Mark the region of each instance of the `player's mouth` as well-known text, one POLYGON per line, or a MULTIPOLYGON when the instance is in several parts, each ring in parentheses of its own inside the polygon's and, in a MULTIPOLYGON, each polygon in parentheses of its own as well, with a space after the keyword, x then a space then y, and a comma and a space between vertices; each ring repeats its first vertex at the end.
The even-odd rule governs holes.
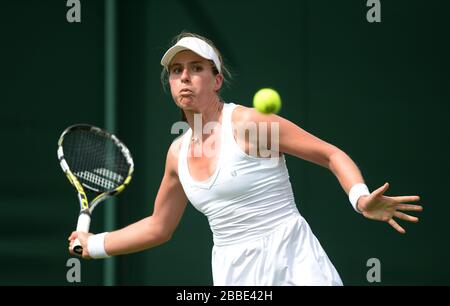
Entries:
POLYGON ((189 96, 193 95, 193 91, 189 89, 186 89, 186 88, 181 90, 180 89, 179 94, 182 96, 189 96))

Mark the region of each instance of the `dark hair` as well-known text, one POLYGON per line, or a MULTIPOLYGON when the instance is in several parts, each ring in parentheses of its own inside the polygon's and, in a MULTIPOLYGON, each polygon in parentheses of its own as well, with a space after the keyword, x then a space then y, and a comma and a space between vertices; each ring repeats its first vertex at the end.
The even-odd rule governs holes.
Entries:
MULTIPOLYGON (((224 64, 223 58, 219 50, 215 46, 213 42, 207 38, 197 34, 189 32, 184 32, 184 31, 172 38, 172 45, 176 44, 180 40, 185 37, 195 37, 200 39, 204 41, 210 45, 214 50, 218 56, 221 64, 221 68, 224 84, 228 85, 231 78, 231 74, 227 67, 224 64)), ((161 81, 165 91, 168 85, 169 71, 164 67, 161 72, 161 81)), ((214 75, 219 74, 218 67, 211 61, 213 65, 212 71, 214 75)), ((183 110, 181 110, 182 120, 186 122, 186 117, 183 110)), ((220 90, 217 93, 219 96, 220 90)))

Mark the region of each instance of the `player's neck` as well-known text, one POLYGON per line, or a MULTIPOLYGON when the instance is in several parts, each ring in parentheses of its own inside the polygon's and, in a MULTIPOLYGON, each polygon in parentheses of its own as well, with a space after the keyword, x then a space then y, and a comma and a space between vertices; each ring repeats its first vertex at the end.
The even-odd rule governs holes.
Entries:
POLYGON ((223 107, 224 103, 217 98, 206 104, 206 105, 203 109, 196 111, 185 111, 187 121, 190 127, 193 128, 195 123, 198 125, 200 123, 195 121, 197 117, 201 119, 202 128, 207 124, 211 122, 220 122, 221 114, 223 107))
POLYGON ((215 129, 215 123, 220 123, 221 120, 222 110, 225 104, 217 98, 212 101, 200 112, 186 112, 186 118, 189 125, 193 131, 192 135, 193 139, 198 139, 201 137, 203 140, 210 135, 213 129, 215 129))

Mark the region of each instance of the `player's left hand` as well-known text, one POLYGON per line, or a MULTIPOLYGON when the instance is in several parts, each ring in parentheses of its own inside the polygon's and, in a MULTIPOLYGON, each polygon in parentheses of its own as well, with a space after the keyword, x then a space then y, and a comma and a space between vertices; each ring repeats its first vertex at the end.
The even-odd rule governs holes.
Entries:
POLYGON ((420 205, 407 204, 407 202, 416 202, 420 200, 420 196, 386 196, 384 194, 389 187, 389 183, 385 183, 384 185, 374 191, 368 196, 363 196, 359 198, 357 207, 366 218, 374 220, 383 221, 389 223, 394 229, 403 234, 406 233, 405 229, 400 226, 393 218, 395 217, 399 219, 411 222, 418 222, 419 220, 417 217, 411 216, 400 211, 422 211, 423 207, 420 205))

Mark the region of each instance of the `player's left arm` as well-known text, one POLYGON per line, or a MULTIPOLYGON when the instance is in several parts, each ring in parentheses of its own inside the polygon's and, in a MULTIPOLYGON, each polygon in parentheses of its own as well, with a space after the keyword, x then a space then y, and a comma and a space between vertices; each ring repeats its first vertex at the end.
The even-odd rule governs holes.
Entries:
MULTIPOLYGON (((335 175, 343 189, 348 194, 352 186, 358 183, 365 183, 360 171, 356 164, 345 152, 333 145, 311 134, 290 121, 280 116, 273 114, 267 115, 259 112, 254 109, 247 108, 246 113, 247 119, 257 124, 267 122, 268 126, 274 125, 278 125, 277 129, 267 129, 268 133, 266 136, 271 141, 268 141, 270 150, 277 150, 281 153, 286 153, 319 165, 328 169, 335 175), (278 130, 277 134, 272 135, 272 131, 278 130), (274 141, 278 141, 274 147, 274 141)), ((400 212, 400 210, 407 211, 421 211, 423 206, 417 205, 406 204, 406 202, 417 202, 420 198, 417 196, 406 196, 392 197, 384 195, 389 186, 387 183, 374 191, 368 196, 362 196, 358 201, 357 206, 364 216, 368 218, 387 222, 399 232, 404 234, 405 230, 394 221, 393 217, 412 222, 417 222, 418 218, 400 212)))
POLYGON ((251 142, 249 146, 258 146, 258 152, 264 152, 269 151, 272 155, 278 155, 277 153, 285 153, 305 160, 316 164, 331 170, 335 175, 339 181, 343 189, 348 193, 350 189, 354 184, 363 182, 362 176, 358 168, 348 155, 335 146, 328 143, 309 133, 297 125, 286 119, 275 114, 263 114, 252 108, 239 107, 233 116, 234 123, 241 122, 251 123, 257 127, 257 144, 251 142), (262 137, 266 138, 261 141, 262 137))
MULTIPOLYGON (((291 155, 324 167, 332 171, 339 181, 346 194, 354 184, 364 182, 362 175, 357 166, 347 154, 335 146, 322 140, 301 128, 299 126, 284 118, 275 114, 263 114, 251 108, 246 108, 245 111, 246 120, 255 123, 259 127, 267 123, 268 129, 258 129, 258 144, 266 144, 260 141, 263 132, 267 131, 266 137, 269 149, 274 153, 277 151, 291 155)), ((260 147, 259 150, 262 151, 266 148, 260 147)))

